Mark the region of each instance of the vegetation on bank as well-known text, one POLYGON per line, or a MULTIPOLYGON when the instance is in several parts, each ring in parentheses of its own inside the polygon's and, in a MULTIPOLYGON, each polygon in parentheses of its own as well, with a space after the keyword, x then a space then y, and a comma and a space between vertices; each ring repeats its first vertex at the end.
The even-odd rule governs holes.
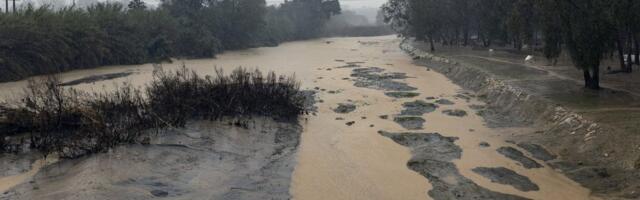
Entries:
POLYGON ((11 13, 0 13, 0 81, 18 80, 30 76, 107 65, 134 64, 159 61, 172 57, 212 57, 225 50, 238 49, 259 46, 273 46, 285 41, 313 38, 323 35, 323 27, 332 15, 340 13, 340 5, 338 0, 296 0, 286 1, 278 6, 267 6, 264 0, 165 0, 158 8, 150 9, 141 0, 132 0, 127 6, 117 3, 98 3, 82 8, 78 7, 54 8, 45 6, 36 8, 28 6, 11 13))
POLYGON ((239 118, 257 116, 265 116, 285 120, 297 119, 299 115, 306 113, 305 102, 308 98, 299 89, 299 84, 294 77, 279 76, 272 72, 265 75, 258 70, 250 71, 239 67, 227 76, 220 70, 216 70, 216 75, 203 77, 199 76, 193 71, 184 68, 175 72, 156 71, 152 82, 144 88, 136 88, 130 85, 122 85, 112 92, 98 93, 87 93, 59 86, 59 80, 52 76, 39 80, 30 81, 23 100, 15 106, 0 109, 0 151, 18 151, 25 143, 46 155, 54 153, 62 157, 74 157, 106 150, 118 144, 140 142, 144 133, 150 130, 174 127, 185 127, 187 120, 217 120, 225 118, 239 118), (6 136, 16 136, 10 141, 5 141, 6 136), (18 134, 27 134, 26 138, 18 134))
POLYGON ((389 0, 383 7, 385 21, 404 37, 411 37, 431 43, 431 51, 435 50, 434 43, 438 42, 444 45, 477 45, 487 47, 512 45, 514 49, 521 50, 528 45, 528 49, 541 51, 550 60, 556 60, 563 49, 567 51, 575 66, 584 71, 585 86, 594 89, 599 88, 599 69, 601 60, 613 56, 615 52, 620 63, 620 72, 631 72, 633 64, 640 65, 640 6, 640 1, 582 0, 389 0))
POLYGON ((364 37, 373 36, 390 35, 395 33, 388 25, 384 24, 383 19, 378 19, 377 18, 375 22, 371 22, 366 16, 362 15, 350 10, 345 10, 339 14, 334 16, 326 23, 325 28, 325 35, 332 37, 364 37))

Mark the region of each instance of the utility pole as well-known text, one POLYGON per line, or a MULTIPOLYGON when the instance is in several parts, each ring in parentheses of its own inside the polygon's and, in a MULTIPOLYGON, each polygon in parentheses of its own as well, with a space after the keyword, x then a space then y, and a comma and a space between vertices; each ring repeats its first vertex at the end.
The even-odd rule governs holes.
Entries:
POLYGON ((9 0, 5 0, 5 12, 8 13, 9 11, 9 0))
POLYGON ((16 11, 16 7, 15 0, 13 0, 13 10, 14 14, 16 11))

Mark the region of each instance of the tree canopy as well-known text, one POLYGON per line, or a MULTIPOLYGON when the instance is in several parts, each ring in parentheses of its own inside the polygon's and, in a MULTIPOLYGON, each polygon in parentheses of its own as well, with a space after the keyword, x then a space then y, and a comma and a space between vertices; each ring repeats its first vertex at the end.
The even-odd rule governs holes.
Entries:
POLYGON ((640 64, 640 21, 640 1, 630 0, 613 1, 609 0, 389 0, 382 8, 385 20, 402 36, 431 42, 432 51, 436 51, 433 42, 439 42, 445 45, 505 46, 509 44, 518 51, 528 46, 526 50, 541 51, 546 58, 553 60, 560 56, 562 50, 565 49, 576 67, 585 72, 585 87, 599 89, 599 69, 601 60, 606 58, 606 55, 617 51, 618 58, 621 65, 620 71, 631 72, 631 64, 640 64))
POLYGON ((149 9, 142 0, 132 0, 125 4, 115 3, 99 3, 87 4, 91 1, 78 1, 84 5, 60 8, 26 6, 14 12, 0 14, 0 81, 16 80, 33 75, 59 72, 73 69, 86 68, 107 65, 134 64, 159 61, 172 57, 211 57, 225 50, 240 49, 268 45, 276 45, 285 41, 311 38, 321 36, 322 28, 330 17, 340 12, 339 0, 296 0, 288 1, 278 6, 267 6, 264 0, 163 0, 159 8, 149 9))

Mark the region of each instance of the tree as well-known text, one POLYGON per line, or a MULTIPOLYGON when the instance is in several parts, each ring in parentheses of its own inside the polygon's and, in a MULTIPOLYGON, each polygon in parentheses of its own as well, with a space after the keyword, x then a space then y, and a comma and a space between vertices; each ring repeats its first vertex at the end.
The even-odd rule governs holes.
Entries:
POLYGON ((146 9, 146 5, 144 1, 140 0, 131 0, 128 5, 129 10, 130 9, 137 10, 142 10, 146 9))
POLYGON ((98 0, 82 0, 78 6, 60 7, 41 6, 41 7, 26 6, 11 14, 0 13, 0 81, 18 80, 30 76, 107 65, 118 65, 160 61, 172 57, 212 57, 224 50, 245 48, 266 45, 276 45, 284 41, 322 36, 326 21, 332 16, 340 12, 338 0, 298 0, 288 1, 279 6, 272 6, 267 9, 265 0, 163 0, 159 8, 147 9, 143 0, 127 0, 128 4, 114 3, 102 3, 98 0))
POLYGON ((604 55, 607 51, 607 46, 612 36, 614 30, 606 15, 606 11, 610 2, 606 0, 557 0, 556 4, 562 11, 560 20, 563 26, 563 34, 569 54, 575 66, 582 70, 584 75, 585 87, 592 89, 599 89, 599 71, 600 63, 604 55))
POLYGON ((543 54, 550 62, 553 66, 557 63, 557 59, 560 55, 562 51, 562 23, 560 22, 560 18, 561 12, 553 1, 556 0, 541 0, 538 5, 540 12, 540 30, 542 34, 543 38, 543 43, 544 45, 542 50, 543 54))
POLYGON ((284 15, 291 20, 295 28, 295 39, 305 39, 317 37, 321 34, 325 24, 331 16, 340 14, 341 8, 338 0, 294 0, 290 1, 286 1, 280 6, 284 15))

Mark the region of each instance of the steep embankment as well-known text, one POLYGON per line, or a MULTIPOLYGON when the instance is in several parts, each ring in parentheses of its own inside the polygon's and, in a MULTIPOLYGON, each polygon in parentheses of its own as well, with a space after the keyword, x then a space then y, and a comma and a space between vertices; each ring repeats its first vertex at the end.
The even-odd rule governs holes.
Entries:
MULTIPOLYGON (((412 56, 417 64, 427 67, 443 74, 464 88, 476 91, 481 100, 487 103, 488 111, 481 113, 490 126, 499 127, 527 126, 536 131, 515 134, 509 139, 515 142, 534 142, 542 145, 556 154, 560 155, 560 159, 546 163, 561 171, 574 180, 591 189, 597 194, 611 198, 639 198, 640 194, 634 190, 639 181, 629 177, 637 177, 638 155, 632 134, 619 129, 599 118, 576 110, 574 105, 583 106, 591 99, 582 99, 576 94, 574 102, 569 103, 558 101, 559 97, 553 97, 536 92, 550 88, 557 88, 562 91, 570 91, 578 93, 585 93, 574 83, 549 76, 547 72, 522 65, 511 68, 493 63, 482 63, 486 60, 471 61, 454 56, 439 56, 419 49, 414 42, 405 39, 400 46, 406 52, 412 56), (538 83, 545 85, 539 87, 538 83)), ((616 95, 616 91, 606 89, 595 95, 596 100, 603 93, 616 95)), ((527 145, 520 145, 524 150, 527 145)))

